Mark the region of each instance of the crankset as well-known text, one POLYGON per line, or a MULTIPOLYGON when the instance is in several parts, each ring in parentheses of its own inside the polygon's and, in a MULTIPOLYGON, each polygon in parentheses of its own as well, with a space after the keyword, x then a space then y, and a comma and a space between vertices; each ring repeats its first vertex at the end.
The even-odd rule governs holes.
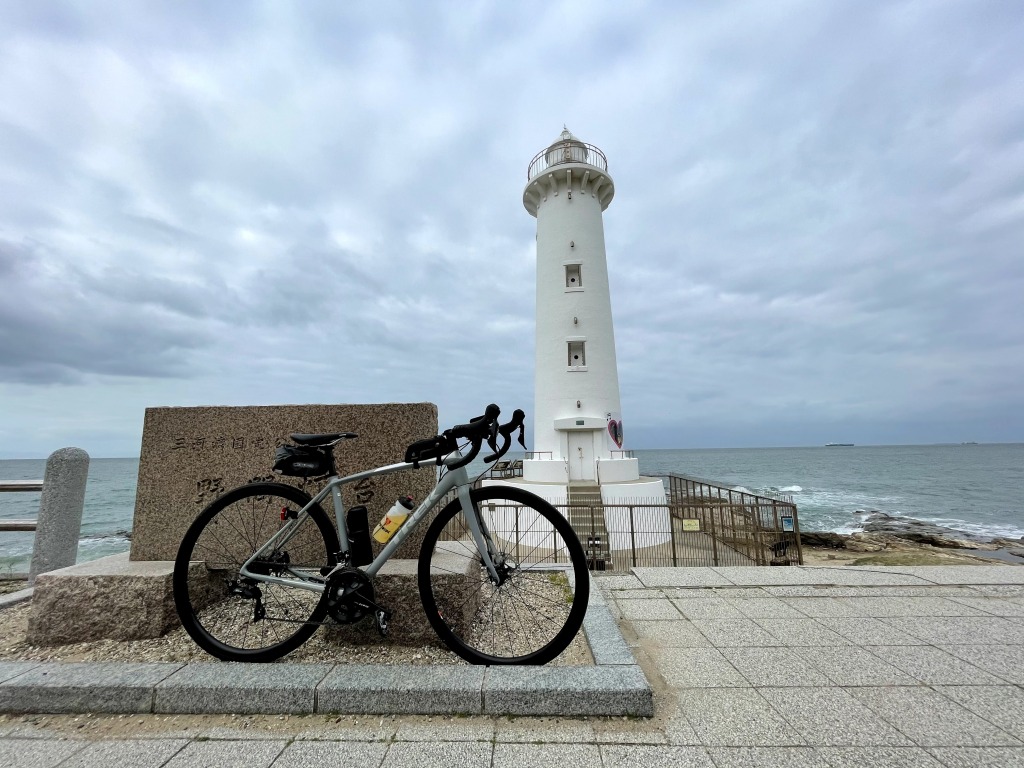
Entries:
POLYGON ((343 568, 334 573, 328 580, 326 587, 328 612, 335 621, 341 624, 352 624, 372 614, 381 637, 387 636, 389 622, 393 613, 375 602, 375 595, 372 583, 364 572, 356 568, 343 568))

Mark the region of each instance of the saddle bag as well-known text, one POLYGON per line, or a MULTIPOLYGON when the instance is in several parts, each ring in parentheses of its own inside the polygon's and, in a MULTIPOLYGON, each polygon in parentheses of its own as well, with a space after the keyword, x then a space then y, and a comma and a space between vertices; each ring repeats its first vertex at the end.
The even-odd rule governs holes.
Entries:
POLYGON ((330 448, 322 448, 302 446, 284 445, 276 448, 273 470, 282 475, 298 477, 315 477, 333 474, 335 470, 333 454, 330 448))

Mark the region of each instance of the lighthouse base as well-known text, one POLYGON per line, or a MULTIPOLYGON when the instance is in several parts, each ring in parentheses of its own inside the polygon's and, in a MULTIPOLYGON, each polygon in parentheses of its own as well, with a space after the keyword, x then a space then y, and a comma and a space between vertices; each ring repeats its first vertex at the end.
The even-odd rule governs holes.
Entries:
MULTIPOLYGON (((540 482, 526 479, 524 470, 524 478, 490 478, 483 481, 484 486, 513 486, 526 489, 549 502, 577 527, 575 517, 579 517, 593 534, 595 518, 600 520, 599 527, 606 537, 610 551, 656 548, 671 540, 671 525, 665 487, 659 478, 638 477, 630 481, 594 483, 540 482)), ((562 461, 548 461, 549 464, 565 466, 562 461)), ((586 533, 576 530, 582 541, 586 533)))

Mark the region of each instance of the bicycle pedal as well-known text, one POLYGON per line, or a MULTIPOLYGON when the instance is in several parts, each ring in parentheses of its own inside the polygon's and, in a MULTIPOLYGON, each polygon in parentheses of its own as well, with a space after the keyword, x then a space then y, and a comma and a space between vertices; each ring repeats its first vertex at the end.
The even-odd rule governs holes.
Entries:
POLYGON ((376 623, 378 631, 382 638, 387 637, 389 626, 389 621, 391 617, 391 612, 382 609, 376 611, 375 614, 376 623))

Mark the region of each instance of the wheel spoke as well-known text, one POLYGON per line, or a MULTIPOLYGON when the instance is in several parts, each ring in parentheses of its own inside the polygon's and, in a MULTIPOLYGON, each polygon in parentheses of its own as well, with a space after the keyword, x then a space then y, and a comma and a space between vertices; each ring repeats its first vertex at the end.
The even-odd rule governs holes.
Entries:
MULTIPOLYGON (((203 649, 225 660, 270 661, 292 651, 315 631, 326 611, 322 593, 239 577, 238 570, 278 528, 275 506, 306 506, 308 499, 300 490, 278 485, 252 485, 228 493, 203 511, 186 534, 176 559, 174 575, 175 602, 184 627, 203 649), (191 562, 203 562, 206 566, 198 575, 188 569, 191 562), (262 606, 262 614, 257 619, 257 605, 262 606)), ((289 541, 261 559, 258 571, 306 582, 324 566, 333 566, 338 547, 333 527, 322 510, 315 506, 289 541)))
POLYGON ((426 533, 419 571, 420 591, 428 617, 440 636, 455 652, 473 663, 545 663, 561 653, 581 626, 589 591, 589 579, 584 552, 567 522, 547 503, 519 489, 497 488, 472 491, 473 501, 493 542, 501 584, 494 585, 483 567, 460 503, 454 502, 444 509, 426 533), (455 554, 463 562, 479 564, 479 570, 461 570, 445 560, 455 554), (572 570, 574 581, 569 580, 564 569, 572 570), (556 566, 550 569, 535 568, 546 563, 556 566))

